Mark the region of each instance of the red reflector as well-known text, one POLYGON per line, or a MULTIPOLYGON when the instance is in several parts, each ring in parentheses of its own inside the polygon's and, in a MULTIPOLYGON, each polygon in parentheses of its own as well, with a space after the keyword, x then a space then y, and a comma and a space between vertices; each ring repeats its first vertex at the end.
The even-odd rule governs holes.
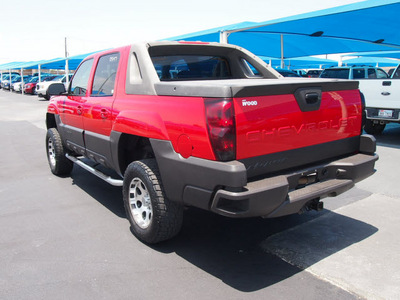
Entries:
POLYGON ((234 160, 236 157, 236 137, 235 122, 233 102, 232 99, 205 99, 205 104, 207 125, 210 141, 217 160, 224 161, 234 160))

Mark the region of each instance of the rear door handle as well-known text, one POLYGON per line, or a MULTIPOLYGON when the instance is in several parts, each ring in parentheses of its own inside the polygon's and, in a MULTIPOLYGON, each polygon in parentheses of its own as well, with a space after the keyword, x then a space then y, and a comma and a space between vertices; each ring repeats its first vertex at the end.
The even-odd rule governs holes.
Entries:
POLYGON ((108 110, 103 108, 102 110, 101 108, 101 118, 103 119, 107 119, 108 117, 108 110))
POLYGON ((386 96, 388 96, 392 93, 388 92, 382 92, 381 95, 386 96))
POLYGON ((82 106, 77 106, 77 111, 76 111, 78 115, 82 115, 82 106))

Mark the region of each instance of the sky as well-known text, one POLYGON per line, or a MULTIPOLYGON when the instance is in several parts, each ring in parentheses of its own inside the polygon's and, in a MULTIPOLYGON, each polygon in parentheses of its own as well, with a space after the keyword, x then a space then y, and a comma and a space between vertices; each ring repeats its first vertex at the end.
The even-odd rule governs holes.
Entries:
POLYGON ((67 51, 70 56, 127 45, 135 42, 156 40, 246 21, 258 22, 271 20, 362 1, 355 0, 220 0, 183 1, 179 0, 67 0, 14 0, 2 3, 1 9, 0 46, 0 64, 18 61, 31 61, 65 57, 65 38, 67 42, 67 51))

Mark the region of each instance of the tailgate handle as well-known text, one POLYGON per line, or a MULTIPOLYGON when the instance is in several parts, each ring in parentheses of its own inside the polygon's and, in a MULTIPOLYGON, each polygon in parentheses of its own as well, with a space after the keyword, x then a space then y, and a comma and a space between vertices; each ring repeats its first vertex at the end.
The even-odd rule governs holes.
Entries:
POLYGON ((317 103, 318 99, 319 99, 319 95, 317 93, 313 92, 312 93, 308 93, 305 95, 305 99, 308 105, 309 104, 313 104, 317 103))
POLYGON ((299 88, 295 91, 294 95, 299 106, 301 111, 306 112, 319 110, 321 102, 322 94, 322 89, 319 87, 308 87, 304 88, 299 88))
POLYGON ((391 86, 391 81, 383 81, 382 84, 384 86, 391 86))

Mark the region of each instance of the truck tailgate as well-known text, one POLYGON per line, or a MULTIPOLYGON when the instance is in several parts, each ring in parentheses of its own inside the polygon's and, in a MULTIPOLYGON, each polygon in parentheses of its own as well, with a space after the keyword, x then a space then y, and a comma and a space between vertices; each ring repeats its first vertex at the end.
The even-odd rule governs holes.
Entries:
POLYGON ((400 101, 397 100, 400 98, 400 80, 396 79, 370 79, 360 80, 359 84, 360 90, 364 95, 367 107, 375 108, 379 108, 400 109, 400 101))
MULTIPOLYGON (((348 138, 360 136, 362 117, 362 105, 357 83, 352 81, 343 82, 333 81, 306 81, 302 83, 298 81, 291 82, 283 80, 283 83, 263 86, 250 86, 240 89, 233 88, 237 136, 237 159, 243 159, 299 149, 321 144, 325 144, 336 141, 349 139, 348 145, 343 147, 345 152, 352 151, 349 147, 356 151, 358 146, 348 138)), ((341 154, 338 148, 337 156, 341 154)))

